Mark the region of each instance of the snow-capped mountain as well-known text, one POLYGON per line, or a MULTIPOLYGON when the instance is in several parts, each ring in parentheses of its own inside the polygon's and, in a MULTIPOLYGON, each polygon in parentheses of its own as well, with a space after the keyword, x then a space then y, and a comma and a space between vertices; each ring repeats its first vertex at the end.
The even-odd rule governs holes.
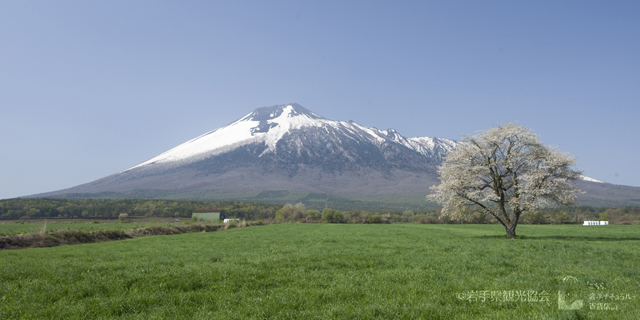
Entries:
POLYGON ((348 167, 360 165, 365 166, 375 160, 380 170, 384 168, 403 167, 421 171, 442 161, 444 154, 456 146, 457 142, 452 140, 425 137, 405 138, 393 129, 383 130, 364 126, 351 121, 335 121, 324 118, 295 103, 291 104, 259 108, 236 121, 226 126, 201 135, 151 159, 122 172, 123 173, 138 169, 163 169, 187 166, 204 161, 210 163, 213 158, 239 150, 247 151, 250 158, 268 167, 276 163, 286 162, 289 171, 302 164, 311 165, 315 163, 326 172, 343 171, 340 167, 327 167, 323 164, 339 161, 348 167), (413 160, 413 164, 408 166, 398 161, 393 160, 399 157, 413 160))
POLYGON ((159 155, 121 172, 90 183, 53 193, 132 192, 136 190, 232 190, 237 191, 292 190, 328 193, 352 193, 375 194, 410 192, 428 192, 430 185, 437 183, 436 166, 441 163, 445 154, 458 144, 452 140, 426 137, 407 138, 392 129, 383 130, 358 124, 352 121, 336 121, 327 119, 297 104, 290 104, 259 108, 230 124, 197 137, 159 155))
MULTIPOLYGON (((243 200, 264 201, 261 195, 276 193, 282 195, 297 193, 300 197, 319 197, 326 200, 329 196, 342 198, 351 195, 359 199, 365 196, 376 204, 380 195, 398 195, 401 200, 410 193, 422 201, 432 185, 439 183, 435 170, 448 152, 457 146, 458 141, 427 137, 407 138, 392 129, 382 130, 353 122, 329 120, 295 103, 260 108, 230 124, 202 135, 126 170, 86 184, 36 196, 125 197, 162 197, 205 200, 243 200)), ((625 199, 637 199, 640 190, 619 188, 612 193, 613 186, 584 176, 581 184, 594 204, 613 199, 619 203, 625 199)), ((299 201, 288 196, 287 201, 299 201)))

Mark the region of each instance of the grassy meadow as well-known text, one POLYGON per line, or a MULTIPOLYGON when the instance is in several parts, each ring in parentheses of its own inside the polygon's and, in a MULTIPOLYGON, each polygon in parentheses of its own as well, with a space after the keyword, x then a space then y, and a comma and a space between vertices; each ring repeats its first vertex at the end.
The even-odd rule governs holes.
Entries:
POLYGON ((273 224, 215 232, 143 237, 120 241, 42 248, 0 251, 0 319, 101 319, 112 318, 135 319, 429 319, 640 319, 640 226, 522 225, 518 227, 519 239, 506 239, 504 229, 497 225, 441 225, 402 224, 378 225, 346 224, 273 224))
MULTIPOLYGON (((49 219, 27 220, 23 221, 19 220, 0 221, 0 236, 6 236, 24 234, 38 232, 45 230, 51 232, 62 230, 96 231, 103 230, 125 230, 142 228, 150 226, 161 225, 166 226, 175 224, 173 218, 145 218, 143 219, 129 219, 125 222, 121 222, 117 220, 67 220, 49 219)), ((190 219, 182 218, 181 223, 189 223, 190 219)))

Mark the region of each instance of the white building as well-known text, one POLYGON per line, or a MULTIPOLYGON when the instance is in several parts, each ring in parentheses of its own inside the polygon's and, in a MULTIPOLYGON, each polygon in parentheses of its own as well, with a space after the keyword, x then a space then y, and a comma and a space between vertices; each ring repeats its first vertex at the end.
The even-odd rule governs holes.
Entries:
POLYGON ((607 225, 609 224, 608 221, 584 221, 583 225, 585 226, 598 225, 607 225))

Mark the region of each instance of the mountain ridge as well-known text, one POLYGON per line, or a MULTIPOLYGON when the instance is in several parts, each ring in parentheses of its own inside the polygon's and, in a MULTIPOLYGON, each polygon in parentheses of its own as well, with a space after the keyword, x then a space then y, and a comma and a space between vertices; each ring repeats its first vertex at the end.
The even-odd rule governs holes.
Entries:
POLYGON ((265 145, 261 152, 259 157, 269 153, 277 153, 278 149, 277 144, 286 135, 294 135, 294 140, 298 145, 290 145, 291 148, 297 147, 298 152, 303 141, 309 141, 311 135, 317 137, 322 134, 331 135, 333 144, 348 143, 352 141, 336 141, 344 138, 354 140, 357 144, 368 142, 380 147, 384 147, 384 143, 395 142, 421 154, 427 157, 435 156, 439 161, 445 153, 455 147, 457 142, 453 140, 425 137, 405 138, 392 129, 382 130, 372 127, 367 127, 352 121, 336 121, 327 119, 297 104, 293 103, 286 105, 278 105, 256 109, 250 113, 226 126, 213 130, 177 146, 159 155, 122 172, 151 165, 164 164, 169 166, 190 163, 213 156, 225 153, 237 148, 256 143, 265 145), (301 135, 298 131, 304 130, 305 134, 301 135))
MULTIPOLYGON (((210 131, 130 168, 89 183, 35 196, 61 196, 73 194, 155 194, 167 197, 205 192, 215 195, 211 200, 220 195, 237 194, 256 194, 274 191, 320 194, 336 197, 351 196, 377 197, 395 194, 428 194, 430 186, 439 183, 436 171, 447 153, 460 143, 454 140, 428 137, 406 138, 393 129, 383 130, 358 124, 353 121, 337 121, 327 119, 297 104, 294 103, 258 108, 226 126, 210 131)), ((586 198, 597 201, 613 198, 618 202, 628 199, 640 199, 640 189, 624 189, 590 185, 598 182, 582 181, 590 191, 599 193, 586 198), (607 196, 605 190, 616 190, 617 194, 625 193, 625 197, 607 196)))

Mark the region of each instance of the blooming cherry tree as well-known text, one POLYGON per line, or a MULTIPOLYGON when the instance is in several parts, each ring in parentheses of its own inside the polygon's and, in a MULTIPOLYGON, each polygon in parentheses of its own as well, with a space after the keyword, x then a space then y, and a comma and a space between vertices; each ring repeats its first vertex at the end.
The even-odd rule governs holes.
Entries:
POLYGON ((442 184, 430 187, 435 193, 427 197, 443 205, 442 213, 456 219, 464 219, 471 212, 465 208, 476 207, 480 212, 492 216, 503 225, 509 238, 515 237, 518 220, 523 213, 544 206, 559 204, 575 204, 576 194, 581 191, 570 182, 580 179, 582 172, 573 169, 575 158, 558 151, 553 147, 545 146, 540 143, 538 135, 531 133, 529 129, 510 123, 502 126, 492 128, 477 135, 464 137, 464 141, 448 154, 444 162, 437 170, 442 184))

